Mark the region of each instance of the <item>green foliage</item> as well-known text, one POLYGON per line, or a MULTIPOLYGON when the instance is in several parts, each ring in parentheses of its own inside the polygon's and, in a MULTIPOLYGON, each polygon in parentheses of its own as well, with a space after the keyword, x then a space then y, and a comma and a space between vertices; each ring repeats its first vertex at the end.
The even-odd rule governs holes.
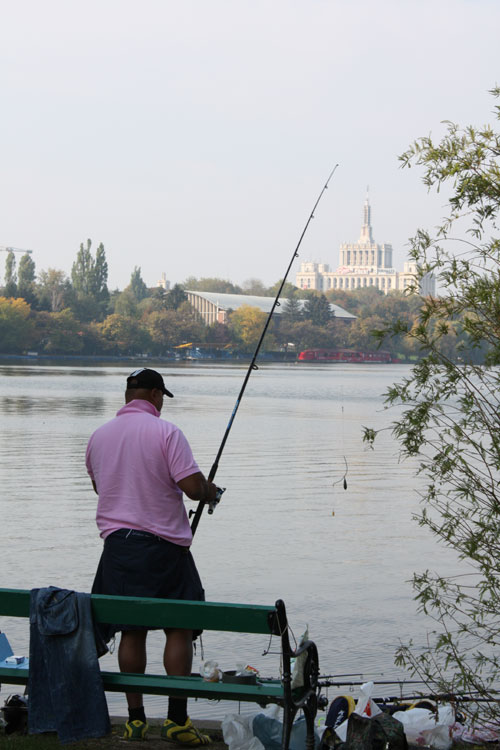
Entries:
POLYGON ((180 305, 187 301, 187 296, 182 286, 176 283, 168 293, 165 300, 165 306, 167 309, 176 310, 178 309, 180 305))
POLYGON ((147 352, 150 345, 150 339, 147 330, 136 320, 115 313, 107 316, 105 320, 97 326, 104 350, 111 354, 132 355, 147 352))
MULTIPOLYGON (((408 335, 423 355, 407 377, 387 391, 387 406, 398 405, 403 412, 391 426, 405 456, 416 458, 425 486, 418 521, 457 554, 457 576, 447 577, 427 571, 415 574, 413 582, 419 607, 437 623, 425 648, 413 651, 411 644, 401 646, 396 659, 442 691, 451 693, 470 692, 494 702, 476 703, 471 719, 500 718, 497 690, 500 679, 500 546, 500 328, 500 242, 496 231, 500 204, 500 135, 491 126, 462 128, 449 122, 446 136, 437 144, 429 137, 420 139, 400 158, 404 166, 416 165, 424 168, 424 184, 430 189, 450 188, 449 214, 434 236, 420 229, 412 241, 411 255, 419 267, 419 278, 431 271, 437 276, 439 297, 423 299, 415 323, 396 322, 380 335, 408 335)), ((366 430, 365 439, 372 443, 376 436, 373 430, 366 430)), ((499 88, 491 92, 499 98, 499 88)), ((500 107, 494 107, 500 120, 500 107)))
MULTIPOLYGON (((229 323, 229 327, 241 349, 247 352, 253 352, 255 349, 262 334, 268 315, 259 309, 248 305, 243 305, 231 313, 229 323)), ((274 339, 268 330, 262 345, 262 349, 272 348, 274 339)))
MULTIPOLYGON (((280 296, 281 297, 289 298, 298 292, 297 287, 289 282, 285 282, 281 291, 280 296)), ((265 296, 275 297, 282 283, 282 279, 279 279, 275 284, 268 288, 265 296)), ((301 296, 303 296, 302 291, 301 292, 301 296)))
POLYGON ((325 295, 321 294, 322 295, 317 295, 306 300, 303 310, 303 317, 316 325, 321 326, 326 325, 333 317, 333 313, 330 308, 330 304, 325 295))
POLYGON ((60 312, 66 305, 66 297, 70 291, 70 283, 63 271, 51 268, 46 271, 41 271, 39 275, 39 282, 36 288, 37 305, 39 309, 54 312, 60 312))
POLYGON ((98 246, 94 260, 91 250, 92 240, 88 239, 85 247, 82 242, 75 261, 72 267, 71 276, 73 291, 73 296, 71 300, 71 308, 81 320, 99 319, 104 315, 109 298, 109 292, 107 286, 108 270, 103 243, 98 246))
POLYGON ((213 292, 233 294, 241 294, 242 291, 240 287, 227 280, 222 279, 215 277, 210 277, 197 279, 196 277, 188 277, 182 284, 183 288, 189 291, 198 291, 213 292))
POLYGON ((193 313, 192 309, 181 305, 178 310, 167 310, 155 311, 146 317, 144 321, 151 340, 153 353, 161 356, 166 354, 173 348, 183 343, 204 341, 206 331, 204 325, 193 313))
POLYGON ((13 252, 9 251, 7 254, 5 266, 5 284, 3 292, 5 297, 17 297, 17 285, 16 260, 13 252))
POLYGON ((270 296, 267 288, 260 279, 251 278, 246 280, 245 280, 241 286, 241 293, 248 295, 259 296, 270 296))
POLYGON ((123 317, 138 318, 138 301, 129 285, 120 293, 113 296, 111 307, 113 312, 123 317))
POLYGON ((141 276, 141 268, 136 266, 133 271, 131 277, 130 283, 128 288, 138 302, 142 300, 148 296, 148 289, 141 276))
POLYGON ((38 349, 43 351, 48 354, 77 354, 81 352, 84 346, 82 326, 72 311, 66 308, 59 312, 46 312, 39 314, 37 319, 38 335, 38 349))
POLYGON ((34 322, 31 316, 30 306, 22 299, 16 299, 0 297, 0 351, 7 353, 18 353, 22 352, 30 347, 34 336, 34 322))
POLYGON ((23 298, 31 305, 36 301, 35 286, 35 264, 30 254, 26 253, 22 255, 19 263, 18 272, 18 288, 17 290, 18 296, 23 298))
POLYGON ((295 322, 281 321, 276 331, 275 336, 280 341, 280 345, 283 349, 287 349, 289 344, 293 344, 297 352, 310 348, 333 348, 345 346, 342 336, 342 332, 345 326, 345 323, 338 323, 332 320, 325 326, 321 326, 315 325, 312 321, 301 319, 295 322))
POLYGON ((294 293, 288 297, 283 305, 282 312, 281 311, 282 320, 293 323, 301 320, 302 316, 302 312, 301 305, 298 299, 294 293))

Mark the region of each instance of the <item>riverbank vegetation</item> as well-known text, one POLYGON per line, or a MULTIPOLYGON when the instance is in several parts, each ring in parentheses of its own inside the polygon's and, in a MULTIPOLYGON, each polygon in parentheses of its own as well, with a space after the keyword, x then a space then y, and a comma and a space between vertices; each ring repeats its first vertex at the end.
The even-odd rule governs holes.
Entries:
MULTIPOLYGON (((13 251, 6 255, 4 283, 0 290, 0 354, 21 354, 32 351, 45 355, 132 356, 143 354, 159 357, 169 357, 190 350, 188 344, 211 356, 228 356, 251 353, 260 335, 266 316, 257 307, 245 306, 229 312, 227 324, 206 325, 187 301, 185 289, 274 297, 280 282, 268 288, 258 279, 250 279, 240 287, 224 279, 190 277, 167 292, 162 287, 148 288, 142 279, 140 267, 134 267, 127 288, 110 291, 107 286, 108 268, 104 245, 99 244, 94 254, 91 241, 87 240, 78 250, 69 278, 61 270, 50 268, 37 273, 34 261, 29 254, 22 255, 17 265, 13 251)), ((405 295, 397 292, 387 295, 371 287, 351 292, 333 291, 326 294, 299 290, 288 282, 282 293, 287 299, 280 313, 274 315, 263 345, 263 352, 287 354, 292 357, 307 348, 343 348, 372 351, 378 346, 372 334, 372 330, 389 325, 398 319, 406 322, 410 331, 417 322, 423 300, 417 295, 405 295), (346 321, 332 314, 328 303, 334 303, 356 316, 355 320, 346 321), (301 310, 298 299, 308 299, 301 310)), ((385 345, 394 357, 404 360, 420 356, 420 346, 416 339, 405 333, 394 337, 385 345)), ((457 354, 460 336, 454 331, 439 342, 452 358, 457 354)))
MULTIPOLYGON (((438 542, 457 552, 456 574, 451 576, 429 569, 415 573, 413 583, 419 608, 433 619, 433 629, 426 643, 402 644, 397 659, 440 693, 473 695, 476 700, 475 709, 468 703, 469 718, 479 721, 500 719, 500 439, 500 242, 498 231, 500 204, 500 132, 490 126, 462 128, 449 122, 446 136, 438 143, 427 137, 420 139, 401 157, 404 166, 416 165, 424 170, 423 183, 430 189, 449 189, 449 216, 434 234, 419 229, 412 243, 412 255, 422 276, 431 270, 439 278, 440 298, 424 300, 412 330, 403 320, 380 332, 380 338, 411 335, 424 354, 407 377, 387 392, 387 405, 403 407, 392 428, 405 456, 418 459, 419 473, 425 480, 418 522, 434 534, 438 542), (459 361, 441 344, 451 336, 459 342, 459 361), (478 353, 483 365, 477 367, 478 353)), ((376 438, 373 430, 366 430, 365 438, 371 442, 376 438)), ((495 106, 496 119, 500 120, 500 106, 495 106)), ((491 93, 500 99, 500 87, 491 93)))

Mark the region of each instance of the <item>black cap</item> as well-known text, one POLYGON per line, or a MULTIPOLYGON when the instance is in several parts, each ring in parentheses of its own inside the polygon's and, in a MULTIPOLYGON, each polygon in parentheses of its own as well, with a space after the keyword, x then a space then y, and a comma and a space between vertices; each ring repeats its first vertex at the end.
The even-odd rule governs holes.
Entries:
POLYGON ((146 368, 140 368, 131 373, 127 378, 127 389, 159 389, 168 397, 173 398, 173 394, 165 388, 163 377, 157 371, 146 368))

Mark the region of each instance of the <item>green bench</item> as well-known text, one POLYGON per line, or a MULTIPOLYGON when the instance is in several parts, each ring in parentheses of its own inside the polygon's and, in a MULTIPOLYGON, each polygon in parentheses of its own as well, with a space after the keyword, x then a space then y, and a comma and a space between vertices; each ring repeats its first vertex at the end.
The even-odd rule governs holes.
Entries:
MULTIPOLYGON (((105 691, 126 692, 141 692, 147 694, 252 702, 264 707, 269 704, 277 704, 283 708, 282 750, 288 749, 293 721, 298 711, 303 710, 307 727, 306 750, 314 750, 314 722, 317 710, 319 664, 316 646, 312 641, 307 641, 295 651, 291 648, 284 602, 279 599, 274 606, 266 606, 223 603, 183 601, 147 598, 92 595, 91 600, 94 620, 102 623, 138 625, 161 628, 181 628, 259 634, 280 638, 282 679, 258 679, 256 684, 205 681, 201 676, 194 675, 183 677, 160 674, 137 674, 101 671, 105 691), (302 686, 292 689, 292 669, 291 660, 302 653, 302 686)), ((29 617, 30 590, 0 589, 0 616, 29 617)), ((29 669, 4 664, 0 665, 0 683, 27 685, 29 669)))

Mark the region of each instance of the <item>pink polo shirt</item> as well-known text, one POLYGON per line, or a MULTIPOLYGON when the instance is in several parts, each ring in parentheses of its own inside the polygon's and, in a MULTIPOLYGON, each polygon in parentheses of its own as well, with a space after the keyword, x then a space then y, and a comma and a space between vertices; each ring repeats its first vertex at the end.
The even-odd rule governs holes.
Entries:
POLYGON ((99 496, 96 518, 101 537, 105 538, 114 531, 121 528, 129 528, 151 532, 181 546, 189 546, 193 538, 183 500, 183 494, 176 482, 199 471, 186 438, 175 425, 159 418, 160 414, 153 404, 141 399, 135 399, 120 409, 116 417, 96 430, 89 440, 86 453, 86 464, 89 475, 95 482, 99 496))

